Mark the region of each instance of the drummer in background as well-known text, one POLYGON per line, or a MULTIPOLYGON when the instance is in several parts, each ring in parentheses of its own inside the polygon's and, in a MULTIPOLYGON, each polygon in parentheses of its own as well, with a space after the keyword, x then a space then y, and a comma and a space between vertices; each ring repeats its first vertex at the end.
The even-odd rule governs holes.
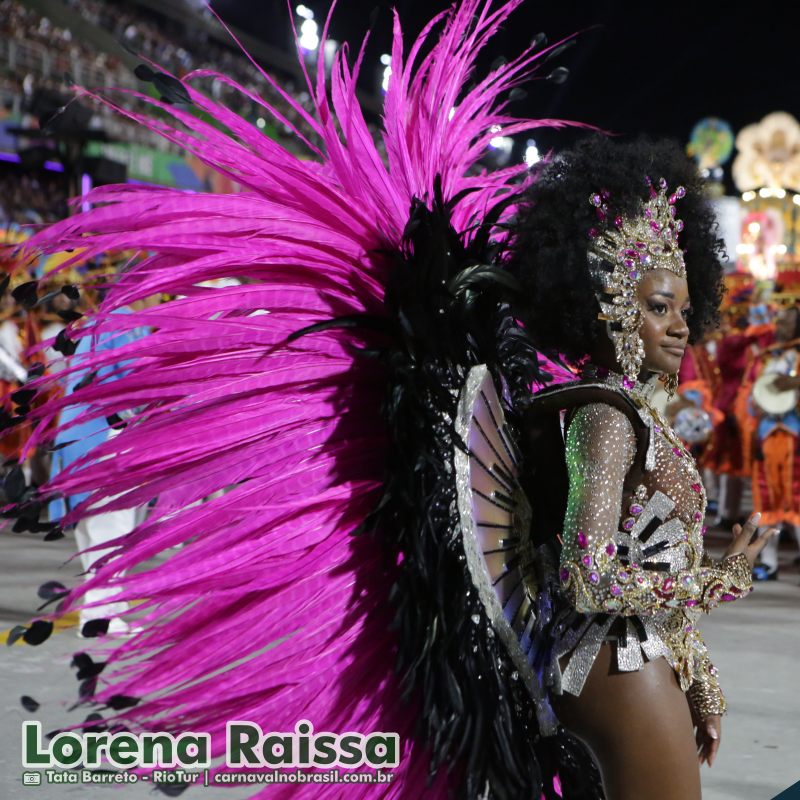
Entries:
MULTIPOLYGON (((711 447, 711 439, 715 427, 721 423, 723 415, 714 407, 714 398, 718 393, 718 380, 709 346, 710 342, 704 341, 687 346, 679 373, 678 397, 667 404, 665 414, 670 424, 695 458, 707 491, 711 494, 717 481, 716 474, 709 469, 706 463, 706 455, 711 447)), ((707 509, 707 513, 713 513, 713 509, 707 509)))
MULTIPOLYGON (((800 544, 800 415, 797 404, 800 391, 800 309, 795 305, 780 310, 775 320, 775 343, 755 353, 748 378, 750 392, 748 410, 755 422, 753 447, 752 480, 753 510, 761 513, 760 524, 764 529, 785 523, 793 528, 796 539, 800 544)), ((761 554, 761 563, 756 565, 753 576, 757 580, 773 580, 778 578, 778 537, 774 537, 761 554)))

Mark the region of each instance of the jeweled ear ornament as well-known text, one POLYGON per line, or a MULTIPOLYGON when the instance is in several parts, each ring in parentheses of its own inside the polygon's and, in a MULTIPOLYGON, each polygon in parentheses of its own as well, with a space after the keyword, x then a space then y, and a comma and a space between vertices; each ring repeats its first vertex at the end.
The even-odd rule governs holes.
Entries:
POLYGON ((674 397, 677 392, 679 382, 677 374, 661 374, 660 378, 664 384, 664 388, 670 400, 674 397))

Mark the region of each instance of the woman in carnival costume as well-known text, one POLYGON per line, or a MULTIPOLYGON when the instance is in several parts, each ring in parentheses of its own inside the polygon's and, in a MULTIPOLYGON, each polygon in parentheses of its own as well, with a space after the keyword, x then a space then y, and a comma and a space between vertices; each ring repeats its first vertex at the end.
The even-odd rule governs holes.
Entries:
POLYGON ((580 371, 579 380, 544 389, 536 395, 526 418, 528 488, 533 508, 566 508, 566 515, 534 517, 533 536, 561 541, 558 590, 550 629, 555 660, 550 675, 558 719, 587 743, 599 761, 608 797, 700 797, 698 759, 713 763, 726 701, 696 624, 701 612, 745 595, 751 590, 750 568, 774 529, 753 540, 758 519, 734 528, 734 540, 720 563, 713 563, 703 552, 705 492, 692 456, 650 401, 660 377, 673 394, 687 342, 699 339, 717 320, 723 278, 713 215, 703 198, 702 183, 696 169, 676 145, 643 139, 623 145, 595 136, 544 166, 528 193, 510 266, 523 285, 520 313, 537 348, 545 354, 560 354, 580 371))
MULTIPOLYGON (((615 235, 641 220, 641 203, 668 202, 657 180, 684 178, 670 167, 633 160, 621 190, 604 172, 600 186, 580 198, 539 177, 516 226, 510 223, 531 181, 523 165, 489 173, 474 169, 492 137, 555 122, 510 118, 504 99, 560 46, 542 49, 542 41, 472 85, 476 55, 520 3, 466 0, 428 25, 404 59, 400 22, 395 22, 391 80, 383 109, 386 162, 379 156, 355 97, 356 72, 339 53, 327 86, 321 58, 312 91, 315 114, 302 109, 265 75, 315 134, 294 133, 312 157, 301 160, 196 88, 203 78, 225 81, 288 126, 281 113, 225 76, 203 70, 178 80, 150 66, 136 71, 162 91, 164 101, 134 95, 164 113, 150 118, 98 97, 243 186, 242 194, 221 196, 142 186, 95 188, 92 209, 44 229, 29 243, 43 252, 82 247, 82 258, 131 248, 147 255, 121 274, 92 318, 71 326, 62 348, 87 335, 101 341, 144 326, 152 332, 110 353, 98 347, 70 368, 87 376, 69 396, 32 410, 34 448, 62 408, 83 406, 82 419, 105 418, 120 430, 41 489, 17 492, 19 524, 54 536, 89 515, 152 503, 151 514, 95 565, 95 575, 65 596, 55 584, 43 587, 63 614, 94 588, 117 588, 119 602, 138 601, 135 632, 98 664, 86 652, 77 657, 82 699, 104 710, 105 724, 137 729, 210 732, 213 757, 224 755, 226 721, 251 719, 267 730, 291 732, 302 718, 319 731, 397 731, 403 747, 392 783, 326 785, 325 797, 372 797, 601 798, 604 789, 585 747, 557 721, 549 698, 600 760, 610 798, 637 797, 643 765, 662 735, 631 748, 633 782, 620 784, 616 763, 631 734, 600 748, 590 708, 608 677, 611 638, 630 693, 619 692, 621 722, 649 717, 679 692, 663 654, 707 721, 723 708, 698 635, 681 640, 674 620, 688 627, 697 610, 750 589, 744 530, 721 566, 701 565, 702 488, 692 489, 689 457, 664 465, 671 433, 647 418, 646 391, 637 381, 652 369, 677 368, 678 355, 647 360, 653 330, 685 342, 686 322, 676 337, 674 301, 683 306, 687 291, 674 250, 668 330, 654 317, 639 349, 618 364, 622 374, 530 393, 551 378, 531 341, 552 355, 593 352, 597 369, 618 366, 590 324, 577 327, 578 340, 558 336, 572 312, 552 326, 553 315, 593 301, 590 266, 603 272, 627 305, 604 304, 605 314, 634 309, 620 322, 631 345, 639 280, 619 274, 615 235), (574 217, 569 238, 536 239, 544 196, 574 217), (591 261, 575 234, 585 203, 605 187, 591 261), (532 239, 571 260, 572 271, 536 271, 525 264, 532 239), (38 510, 53 495, 89 495, 57 524, 38 522, 38 510), (618 506, 634 463, 641 476, 621 526, 618 506), (114 312, 160 292, 178 298, 144 311, 114 312), (565 456, 558 411, 575 407, 565 456), (208 288, 197 284, 222 278, 246 279, 242 285, 208 288), (606 202, 619 209, 622 228, 607 227, 606 202), (642 699, 637 678, 664 690, 642 699), (601 444, 609 430, 618 435, 607 455, 601 444), (652 174, 656 199, 641 190, 652 174)), ((676 741, 693 743, 688 706, 665 717, 676 741)), ((34 645, 48 638, 53 616, 44 616, 13 634, 34 645)), ((692 319, 707 323, 715 295, 700 281, 692 319)), ((318 784, 270 787, 274 796, 321 797, 318 784)), ((680 777, 671 796, 687 798, 693 774, 680 777)), ((102 620, 92 620, 83 634, 109 636, 102 620)))

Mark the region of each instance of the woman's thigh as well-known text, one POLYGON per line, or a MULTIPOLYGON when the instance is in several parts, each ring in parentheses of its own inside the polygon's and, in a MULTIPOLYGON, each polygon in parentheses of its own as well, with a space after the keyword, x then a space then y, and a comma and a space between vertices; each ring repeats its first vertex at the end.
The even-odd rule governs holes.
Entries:
POLYGON ((593 753, 601 770, 607 800, 697 800, 701 797, 699 766, 690 712, 686 698, 679 686, 674 671, 663 658, 645 664, 643 670, 623 674, 612 666, 613 647, 605 645, 601 649, 579 697, 564 695, 554 698, 555 709, 563 725, 581 739, 593 753))

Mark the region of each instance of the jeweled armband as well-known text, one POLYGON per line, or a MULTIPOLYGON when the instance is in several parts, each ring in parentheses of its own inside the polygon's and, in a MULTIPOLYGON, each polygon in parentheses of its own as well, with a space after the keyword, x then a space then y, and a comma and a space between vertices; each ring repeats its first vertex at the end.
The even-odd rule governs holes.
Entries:
POLYGON ((717 714, 721 715, 725 713, 727 708, 726 702, 717 677, 717 670, 707 657, 703 659, 697 671, 696 676, 687 693, 688 699, 696 718, 701 720, 710 715, 717 714))
POLYGON ((747 594, 752 588, 750 566, 742 554, 728 557, 714 566, 668 572, 653 571, 634 564, 624 564, 619 560, 618 549, 613 541, 604 542, 592 552, 588 550, 587 538, 578 532, 579 560, 562 562, 560 573, 561 585, 570 603, 581 613, 594 613, 609 612, 625 615, 648 614, 660 609, 698 606, 706 612, 720 603, 732 601, 747 594))

